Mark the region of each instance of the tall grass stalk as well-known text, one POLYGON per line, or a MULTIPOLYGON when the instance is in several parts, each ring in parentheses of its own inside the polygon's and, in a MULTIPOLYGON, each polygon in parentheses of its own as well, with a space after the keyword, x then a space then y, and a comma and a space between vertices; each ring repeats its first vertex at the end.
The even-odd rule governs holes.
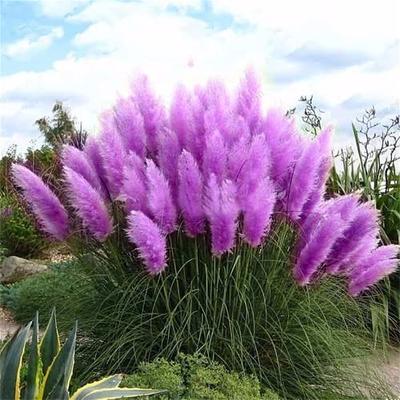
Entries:
MULTIPOLYGON (((363 323, 363 313, 359 303, 347 295, 342 282, 326 279, 318 286, 311 288, 301 288, 293 281, 290 256, 294 240, 294 233, 290 226, 282 222, 277 222, 266 245, 255 250, 242 242, 234 251, 219 258, 211 256, 208 246, 207 234, 190 240, 180 229, 169 238, 169 265, 167 273, 152 279, 143 273, 139 262, 134 254, 125 251, 122 243, 108 243, 102 248, 81 256, 80 261, 97 292, 97 301, 89 300, 90 309, 79 317, 81 329, 85 330, 82 351, 91 358, 86 359, 86 369, 81 369, 80 374, 86 378, 95 371, 104 372, 118 371, 132 372, 139 363, 159 357, 173 359, 180 353, 200 353, 223 364, 229 369, 248 372, 258 376, 263 384, 275 390, 288 399, 321 399, 335 394, 339 400, 343 393, 359 394, 369 385, 376 391, 379 386, 371 377, 357 377, 349 370, 355 357, 363 357, 370 348, 367 339, 368 334, 363 323)), ((67 303, 59 315, 69 312, 67 303)))

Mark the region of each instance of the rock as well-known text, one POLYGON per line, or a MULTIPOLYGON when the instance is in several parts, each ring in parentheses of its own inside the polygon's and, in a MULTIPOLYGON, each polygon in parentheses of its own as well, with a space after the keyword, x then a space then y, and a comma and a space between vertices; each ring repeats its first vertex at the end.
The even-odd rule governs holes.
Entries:
POLYGON ((47 266, 28 260, 15 256, 11 256, 4 259, 0 266, 0 283, 13 283, 24 279, 29 276, 47 271, 47 266))

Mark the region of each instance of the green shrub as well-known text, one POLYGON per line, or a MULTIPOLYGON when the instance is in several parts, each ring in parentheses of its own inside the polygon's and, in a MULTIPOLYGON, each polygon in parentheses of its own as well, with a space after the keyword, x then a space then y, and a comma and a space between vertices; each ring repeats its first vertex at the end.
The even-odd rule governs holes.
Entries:
POLYGON ((128 387, 140 387, 149 388, 152 386, 162 388, 168 390, 168 394, 160 398, 171 400, 185 399, 196 400, 208 399, 217 400, 279 400, 279 396, 268 390, 261 394, 260 384, 257 378, 233 372, 228 372, 222 365, 208 361, 205 357, 197 356, 187 356, 179 355, 177 362, 169 362, 164 359, 159 359, 149 363, 144 363, 140 364, 138 370, 135 374, 127 376, 122 383, 128 387))
POLYGON ((3 290, 0 293, 1 302, 12 311, 15 318, 19 323, 28 323, 37 310, 40 314, 41 322, 45 322, 54 307, 58 310, 60 329, 68 329, 78 316, 86 312, 84 298, 88 300, 93 296, 93 289, 91 289, 90 284, 84 276, 77 265, 71 261, 56 264, 50 267, 50 271, 30 277, 7 288, 3 286, 3 290))
POLYGON ((6 194, 0 192, 0 243, 2 248, 6 249, 5 256, 12 255, 24 257, 33 257, 39 255, 48 244, 44 239, 35 226, 31 218, 18 202, 12 193, 6 194))

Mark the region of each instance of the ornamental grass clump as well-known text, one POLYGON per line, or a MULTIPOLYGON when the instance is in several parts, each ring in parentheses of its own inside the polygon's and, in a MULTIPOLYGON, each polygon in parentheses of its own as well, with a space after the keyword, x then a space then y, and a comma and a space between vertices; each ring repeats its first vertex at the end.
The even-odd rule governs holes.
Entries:
POLYGON ((250 69, 233 96, 219 80, 191 90, 179 85, 168 110, 153 92, 146 77, 141 76, 133 83, 130 95, 117 101, 114 108, 102 113, 100 135, 90 138, 82 150, 63 148, 63 190, 56 196, 39 177, 27 180, 33 173, 21 166, 13 166, 14 178, 45 231, 56 239, 68 238, 99 294, 99 306, 85 315, 88 334, 97 337, 96 350, 102 348, 101 355, 94 362, 112 370, 116 368, 129 370, 143 360, 199 351, 229 367, 257 374, 261 380, 289 398, 312 398, 319 391, 338 386, 331 367, 338 371, 343 354, 353 355, 356 348, 352 330, 362 330, 360 307, 342 290, 343 282, 352 296, 356 296, 396 269, 398 248, 393 246, 378 246, 378 214, 371 203, 363 203, 355 194, 325 199, 325 185, 332 162, 330 145, 332 130, 329 126, 314 139, 299 135, 292 120, 276 109, 262 113, 260 84, 250 69), (41 196, 29 196, 38 191, 41 196))
MULTIPOLYGON (((142 76, 134 83, 130 97, 118 99, 114 108, 102 113, 100 137, 91 139, 82 151, 66 144, 62 152, 65 194, 86 232, 99 242, 103 242, 121 227, 121 221, 113 221, 112 206, 120 202, 125 209, 128 237, 142 258, 145 268, 152 274, 161 273, 168 264, 158 265, 167 255, 167 236, 182 227, 188 236, 195 237, 209 231, 211 235, 211 252, 218 257, 244 242, 256 247, 267 241, 272 219, 284 219, 290 221, 298 233, 298 244, 293 255, 293 274, 298 283, 303 286, 330 274, 345 276, 348 281, 350 294, 357 295, 397 268, 397 248, 378 249, 378 214, 372 203, 363 204, 353 195, 348 202, 343 196, 328 201, 324 200, 324 188, 331 165, 331 128, 324 129, 314 140, 301 136, 296 130, 293 122, 274 109, 264 115, 261 111, 260 86, 253 72, 248 70, 235 96, 230 96, 221 81, 211 81, 203 88, 198 87, 192 92, 181 86, 176 90, 169 112, 151 90, 147 78, 142 76), (147 241, 164 242, 151 250, 135 231, 147 231, 147 241)), ((70 227, 65 208, 57 197, 40 178, 22 166, 13 165, 14 182, 20 187, 44 231, 60 241, 76 228, 70 227)))

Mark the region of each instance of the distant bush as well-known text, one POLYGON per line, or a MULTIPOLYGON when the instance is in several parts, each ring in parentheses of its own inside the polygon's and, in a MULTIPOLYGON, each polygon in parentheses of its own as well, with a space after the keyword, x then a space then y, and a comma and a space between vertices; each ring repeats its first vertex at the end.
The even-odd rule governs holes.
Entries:
POLYGON ((194 400, 208 399, 219 400, 278 400, 279 396, 268 390, 261 394, 261 388, 258 379, 252 376, 227 371, 224 367, 201 356, 185 356, 181 355, 176 362, 169 362, 162 358, 150 363, 142 363, 135 374, 126 377, 123 383, 124 386, 149 388, 153 386, 168 390, 168 394, 161 397, 162 399, 175 400, 181 399, 194 400))
POLYGON ((5 256, 14 255, 24 257, 34 257, 41 253, 44 248, 48 246, 48 241, 45 241, 43 237, 36 228, 30 217, 12 194, 0 193, 0 245, 5 256))
POLYGON ((3 287, 0 293, 0 299, 1 303, 11 310, 16 320, 21 323, 25 323, 30 321, 32 316, 38 310, 43 323, 47 320, 54 306, 57 309, 60 328, 69 327, 75 320, 77 316, 82 315, 84 305, 82 301, 82 290, 89 298, 91 294, 90 283, 83 278, 82 274, 73 261, 69 261, 52 265, 50 271, 30 277, 9 287, 3 287))

